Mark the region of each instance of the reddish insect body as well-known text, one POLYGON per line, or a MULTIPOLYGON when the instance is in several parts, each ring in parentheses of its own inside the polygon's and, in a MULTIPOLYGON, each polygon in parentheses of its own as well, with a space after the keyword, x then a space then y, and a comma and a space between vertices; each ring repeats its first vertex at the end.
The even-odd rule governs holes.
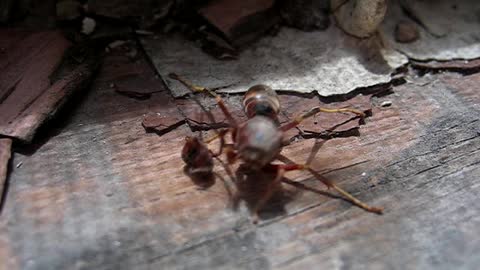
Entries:
MULTIPOLYGON (((272 196, 275 188, 282 180, 285 172, 295 170, 308 170, 317 178, 329 187, 334 189, 358 206, 370 212, 381 213, 381 209, 368 206, 334 184, 324 179, 306 165, 298 164, 272 164, 276 159, 285 158, 280 153, 284 145, 284 132, 295 127, 305 119, 321 112, 351 112, 363 117, 363 113, 354 109, 343 108, 339 109, 329 109, 314 107, 307 112, 298 116, 294 120, 283 125, 279 125, 278 116, 280 109, 280 102, 275 92, 270 87, 263 85, 257 85, 250 88, 245 95, 243 101, 244 110, 249 119, 245 123, 238 124, 231 114, 221 98, 207 88, 195 86, 174 75, 170 76, 178 80, 195 92, 206 91, 215 97, 219 106, 225 115, 230 126, 229 130, 232 136, 233 144, 225 144, 225 136, 228 132, 224 131, 216 135, 220 140, 220 152, 215 155, 208 149, 208 153, 212 156, 218 156, 225 150, 229 164, 233 164, 236 160, 241 160, 243 170, 247 169, 249 174, 257 172, 269 172, 274 171, 276 176, 271 182, 253 209, 254 220, 258 219, 258 213, 264 205, 272 196)), ((196 142, 187 146, 188 142, 183 150, 196 147, 198 156, 206 151, 206 145, 196 142)), ((197 159, 183 159, 187 164, 191 163, 197 170, 203 168, 211 168, 201 162, 195 163, 197 159)), ((205 154, 201 155, 205 157, 209 155, 205 154)))

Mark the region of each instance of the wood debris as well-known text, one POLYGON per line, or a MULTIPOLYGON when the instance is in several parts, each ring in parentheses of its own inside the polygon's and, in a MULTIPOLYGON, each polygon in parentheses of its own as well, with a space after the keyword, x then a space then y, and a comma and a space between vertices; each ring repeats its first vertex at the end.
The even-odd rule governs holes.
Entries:
POLYGON ((85 86, 94 71, 93 65, 100 59, 94 55, 77 54, 73 55, 74 48, 67 50, 71 44, 58 32, 31 32, 19 30, 1 30, 0 34, 1 38, 1 47, 5 48, 5 57, 0 59, 0 135, 12 137, 25 141, 31 141, 38 127, 56 112, 71 94, 85 86), (66 52, 71 56, 76 58, 63 57, 66 52), (86 58, 77 58, 81 56, 86 58))
POLYGON ((247 0, 243 1, 231 0, 217 0, 211 2, 206 6, 200 9, 199 12, 207 21, 221 31, 232 44, 239 46, 256 39, 262 35, 278 21, 278 14, 273 8, 275 0, 247 0))

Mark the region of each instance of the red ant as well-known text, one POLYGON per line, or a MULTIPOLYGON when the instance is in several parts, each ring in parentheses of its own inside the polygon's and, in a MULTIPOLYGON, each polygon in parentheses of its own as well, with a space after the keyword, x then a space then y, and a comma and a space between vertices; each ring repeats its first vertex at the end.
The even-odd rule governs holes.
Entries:
POLYGON ((259 211, 272 196, 276 188, 282 180, 286 172, 297 170, 307 170, 329 188, 334 189, 345 197, 352 203, 367 211, 382 215, 382 209, 369 206, 357 199, 341 188, 321 176, 307 165, 291 163, 287 164, 272 164, 273 161, 289 159, 280 154, 282 148, 288 144, 284 138, 285 132, 299 125, 303 120, 320 112, 332 113, 345 112, 353 113, 363 118, 365 114, 359 110, 348 108, 330 109, 315 107, 304 113, 299 115, 292 121, 280 125, 278 119, 280 104, 277 94, 270 87, 263 85, 255 85, 248 90, 243 99, 243 104, 248 120, 239 124, 232 116, 222 98, 211 90, 207 88, 193 85, 172 72, 169 77, 182 83, 193 92, 206 92, 213 96, 226 118, 230 127, 217 133, 212 140, 218 138, 220 142, 220 148, 218 153, 213 153, 203 141, 188 139, 183 149, 182 156, 191 156, 183 160, 193 168, 213 170, 213 157, 217 157, 225 151, 229 166, 238 160, 242 160, 241 169, 248 170, 248 174, 273 172, 275 176, 269 183, 264 193, 253 208, 253 221, 257 223, 259 211), (225 144, 225 136, 230 133, 233 144, 225 144))

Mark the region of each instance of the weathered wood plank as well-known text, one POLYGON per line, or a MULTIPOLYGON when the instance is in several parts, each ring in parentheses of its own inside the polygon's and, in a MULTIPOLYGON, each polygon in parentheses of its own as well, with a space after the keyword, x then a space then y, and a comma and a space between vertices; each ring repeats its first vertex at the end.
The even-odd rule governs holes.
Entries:
MULTIPOLYGON (((253 226, 243 204, 237 212, 230 210, 228 196, 220 179, 208 190, 199 190, 183 173, 180 152, 184 136, 192 132, 184 125, 160 137, 154 134, 146 134, 141 125, 144 113, 168 107, 171 101, 167 92, 154 93, 150 99, 141 101, 118 95, 109 86, 119 74, 134 67, 147 72, 148 66, 143 59, 126 69, 119 67, 132 62, 121 54, 108 55, 91 92, 59 131, 30 155, 15 153, 15 159, 24 164, 11 172, 9 192, 0 224, 0 260, 10 269, 72 268, 77 269, 271 269, 387 268, 396 269, 414 268, 431 269, 474 268, 479 264, 480 240, 478 233, 480 209, 478 203, 480 164, 479 110, 472 91, 475 78, 439 74, 431 75, 429 84, 408 83, 394 88, 394 94, 374 98, 376 104, 388 99, 393 104, 389 107, 372 107, 373 114, 360 129, 360 136, 334 139, 325 142, 313 159, 312 166, 324 176, 370 204, 386 207, 383 217, 367 213, 342 200, 295 188, 285 186, 285 197, 272 203, 264 213, 259 226, 253 226), (466 78, 472 81, 470 90, 462 91, 462 83, 466 78)), ((283 154, 298 162, 308 161, 315 140, 298 140, 286 148, 283 154)), ((305 172, 287 174, 290 179, 324 191, 324 187, 305 172)))

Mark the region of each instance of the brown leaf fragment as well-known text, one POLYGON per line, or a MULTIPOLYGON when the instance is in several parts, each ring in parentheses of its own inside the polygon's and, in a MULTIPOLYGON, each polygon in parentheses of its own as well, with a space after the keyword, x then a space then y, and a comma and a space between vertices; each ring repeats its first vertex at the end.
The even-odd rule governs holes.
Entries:
POLYGON ((271 0, 248 0, 244 1, 230 0, 217 0, 210 3, 205 7, 198 11, 208 21, 219 30, 235 45, 242 45, 257 38, 276 23, 279 18, 278 14, 274 11, 273 6, 275 1, 271 0))
POLYGON ((146 132, 150 133, 150 132, 158 134, 160 136, 173 130, 179 126, 185 123, 185 119, 179 115, 171 114, 165 112, 161 113, 152 113, 152 112, 145 115, 142 124, 146 132))
POLYGON ((12 140, 7 138, 4 138, 0 139, 0 202, 4 201, 3 200, 2 195, 3 197, 5 183, 8 171, 8 165, 11 155, 11 150, 12 140))

